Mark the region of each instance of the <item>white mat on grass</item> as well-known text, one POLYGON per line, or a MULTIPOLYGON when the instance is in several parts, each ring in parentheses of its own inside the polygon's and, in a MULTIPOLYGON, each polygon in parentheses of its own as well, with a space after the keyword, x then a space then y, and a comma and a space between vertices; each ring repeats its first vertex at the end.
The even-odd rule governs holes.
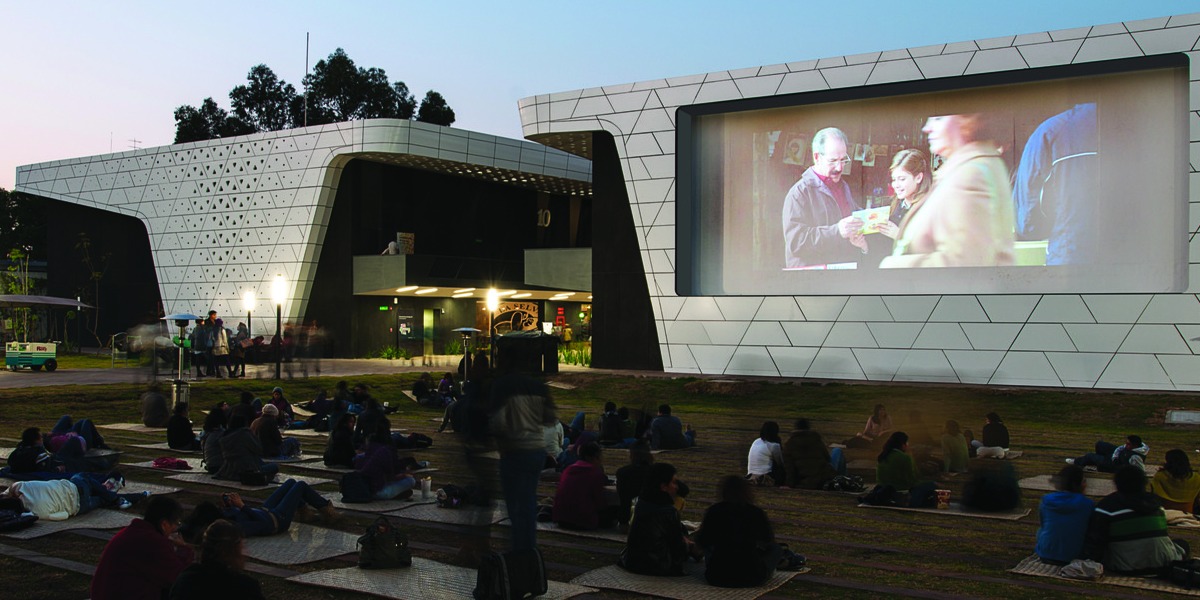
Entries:
POLYGON ((950 502, 948 509, 924 508, 916 508, 892 506, 878 506, 866 504, 859 504, 858 508, 866 508, 905 511, 941 515, 947 515, 1002 520, 1018 520, 1030 514, 1031 509, 1025 508, 1019 508, 1005 512, 984 512, 967 509, 957 502, 950 502))
POLYGON ((110 424, 96 425, 98 429, 108 429, 134 432, 159 434, 166 432, 166 427, 149 427, 139 423, 114 423, 110 424))
POLYGON ((130 523, 135 517, 139 517, 140 513, 134 510, 97 509, 81 515, 74 516, 62 521, 40 520, 30 527, 19 531, 4 533, 0 535, 17 539, 31 539, 63 531, 75 529, 112 529, 124 527, 130 523))
MULTIPOLYGON (((476 570, 445 564, 414 556, 412 567, 383 570, 365 570, 355 567, 311 572, 287 578, 291 582, 369 594, 386 598, 403 599, 470 598, 475 587, 477 574, 476 570)), ((559 600, 596 591, 591 588, 549 580, 547 594, 538 597, 545 600, 559 600)))
MULTIPOLYGON (((602 539, 622 543, 626 542, 627 536, 614 529, 588 530, 578 530, 563 528, 552 522, 538 522, 537 527, 538 531, 559 533, 565 535, 585 538, 598 539, 602 539)), ((510 521, 503 521, 502 525, 510 525, 510 521)))
POLYGON ((294 436, 314 438, 328 438, 328 432, 320 432, 310 429, 289 429, 283 432, 283 435, 288 436, 294 436))
POLYGON ((131 444, 132 447, 147 449, 166 451, 168 452, 186 454, 200 454, 201 451, 184 450, 174 449, 169 447, 168 442, 160 442, 156 443, 136 444, 131 444))
POLYGON ((366 503, 342 503, 340 492, 328 492, 320 495, 332 502, 336 508, 343 510, 349 510, 362 512, 385 513, 402 510, 420 504, 432 504, 437 501, 433 499, 424 500, 420 499, 418 491, 416 496, 409 500, 376 500, 366 503))
POLYGON ((703 578, 704 565, 695 563, 687 563, 685 567, 686 575, 677 577, 660 577, 635 574, 613 565, 590 571, 573 579, 571 584, 632 592, 639 595, 654 596, 683 600, 752 600, 770 592, 785 584, 799 573, 780 570, 762 586, 750 588, 722 588, 709 585, 703 578))
POLYGON ((498 502, 495 508, 476 507, 469 505, 458 508, 440 508, 434 503, 413 503, 406 507, 386 514, 392 516, 423 521, 467 525, 486 525, 499 523, 508 518, 503 502, 498 502))
POLYGON ((1126 576, 1106 572, 1101 579, 1094 581, 1081 581, 1060 577, 1059 573, 1062 567, 1043 563, 1034 554, 1023 560, 1008 572, 1025 575, 1054 578, 1059 581, 1066 581, 1078 583, 1089 583, 1111 585, 1185 595, 1200 596, 1200 588, 1194 589, 1188 589, 1164 579, 1126 576))
POLYGON ((306 524, 293 522, 287 532, 269 536, 245 538, 244 551, 246 556, 271 564, 295 565, 327 559, 356 551, 357 540, 360 535, 306 524))
POLYGON ((167 476, 168 479, 226 487, 236 489, 256 491, 268 489, 279 485, 288 479, 293 479, 306 482, 311 486, 334 482, 333 480, 302 475, 288 474, 278 474, 273 482, 260 486, 248 486, 236 481, 232 481, 217 479, 205 472, 185 473, 167 476))

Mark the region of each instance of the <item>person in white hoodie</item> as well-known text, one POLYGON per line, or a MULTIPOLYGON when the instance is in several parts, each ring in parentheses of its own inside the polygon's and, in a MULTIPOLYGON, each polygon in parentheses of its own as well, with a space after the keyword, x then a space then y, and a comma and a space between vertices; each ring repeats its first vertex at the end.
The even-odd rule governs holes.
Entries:
POLYGON ((1087 469, 1091 467, 1103 472, 1115 472, 1125 465, 1133 466, 1144 472, 1145 468, 1145 459, 1148 454, 1149 448, 1138 435, 1129 435, 1124 446, 1118 446, 1101 440, 1096 442, 1095 451, 1074 459, 1066 459, 1066 463, 1076 465, 1087 469))
POLYGON ((0 497, 0 508, 32 513, 45 520, 59 521, 103 507, 129 508, 136 501, 149 495, 148 493, 130 494, 118 494, 119 490, 124 486, 124 480, 117 472, 102 481, 99 474, 78 473, 67 479, 40 481, 16 481, 0 497))

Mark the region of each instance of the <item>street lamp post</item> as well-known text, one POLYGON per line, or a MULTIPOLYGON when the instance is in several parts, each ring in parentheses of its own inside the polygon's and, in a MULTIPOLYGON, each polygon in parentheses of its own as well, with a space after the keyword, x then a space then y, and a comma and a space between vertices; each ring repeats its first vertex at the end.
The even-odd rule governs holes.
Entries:
POLYGON ((495 345, 496 339, 494 325, 493 321, 495 312, 498 308, 499 302, 499 295, 497 289, 491 288, 487 291, 486 298, 486 305, 489 315, 489 332, 490 340, 489 349, 490 357, 489 355, 490 367, 495 368, 495 345))
POLYGON ((243 307, 247 314, 247 331, 248 337, 252 339, 252 313, 256 300, 256 293, 252 290, 247 290, 244 294, 242 299, 243 307))
POLYGON ((282 304, 285 298, 286 290, 286 281, 282 275, 277 275, 272 284, 272 300, 276 308, 276 328, 275 337, 272 342, 275 352, 275 379, 281 379, 282 340, 281 333, 281 322, 282 304))

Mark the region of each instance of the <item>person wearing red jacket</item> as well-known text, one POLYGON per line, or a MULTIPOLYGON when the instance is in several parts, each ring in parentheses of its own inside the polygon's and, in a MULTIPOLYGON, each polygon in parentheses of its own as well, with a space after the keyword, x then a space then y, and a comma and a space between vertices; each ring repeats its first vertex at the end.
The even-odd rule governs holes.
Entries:
POLYGON ((184 511, 178 502, 166 496, 153 496, 149 501, 143 518, 134 520, 114 536, 104 548, 92 580, 90 593, 93 600, 157 600, 164 598, 177 577, 194 559, 194 551, 177 533, 184 511))
POLYGON ((555 497, 552 519, 560 526, 568 529, 590 530, 615 527, 618 507, 614 491, 605 490, 609 482, 602 465, 601 447, 594 441, 581 446, 579 459, 564 470, 560 478, 555 497))

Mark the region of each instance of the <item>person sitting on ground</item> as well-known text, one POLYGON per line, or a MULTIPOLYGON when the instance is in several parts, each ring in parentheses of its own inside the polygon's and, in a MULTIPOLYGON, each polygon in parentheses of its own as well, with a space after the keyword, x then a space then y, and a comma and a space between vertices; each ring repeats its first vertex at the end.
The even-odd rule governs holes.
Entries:
POLYGON ((294 410, 289 401, 285 398, 283 389, 277 386, 272 389, 271 399, 268 403, 277 409, 277 418, 280 430, 289 428, 296 419, 294 410))
POLYGON ((543 427, 543 439, 545 444, 546 458, 543 469, 547 469, 556 468, 558 464, 558 459, 564 450, 563 446, 564 440, 564 428, 561 421, 556 419, 554 423, 547 425, 543 427))
POLYGON ((81 442, 76 442, 54 455, 45 448, 42 435, 38 427, 29 427, 22 431, 21 441, 8 457, 8 467, 11 473, 18 474, 66 472, 67 459, 82 460, 83 454, 81 442), (76 452, 79 456, 71 456, 72 452, 76 452))
POLYGON ((883 404, 876 404, 862 431, 851 438, 845 440, 841 443, 848 448, 870 448, 878 445, 881 440, 893 430, 892 420, 883 404))
POLYGON ((1010 461, 985 461, 991 464, 982 464, 973 470, 971 478, 964 486, 961 505, 965 507, 984 512, 1002 512, 1016 509, 1021 503, 1021 492, 1015 470, 1010 461))
POLYGON ((627 447, 633 443, 637 437, 637 433, 638 423, 631 419, 630 408, 622 406, 616 411, 621 422, 621 430, 624 442, 627 447))
POLYGON ((891 434, 877 458, 876 484, 880 486, 891 486, 899 492, 909 491, 908 507, 923 507, 927 505, 931 496, 935 498, 933 482, 922 482, 914 460, 908 452, 908 435, 904 432, 898 431, 891 434))
POLYGON ((648 442, 644 440, 639 440, 629 447, 629 463, 616 471, 616 485, 619 503, 617 514, 618 525, 624 530, 628 527, 630 521, 633 501, 640 493, 644 486, 650 467, 655 461, 648 442))
POLYGON ((991 412, 986 415, 986 422, 982 429, 982 440, 972 440, 971 444, 975 451, 975 456, 982 458, 998 458, 1003 459, 1007 453, 1010 446, 1010 438, 1008 429, 997 412, 991 412))
POLYGON ((1102 472, 1115 472, 1124 466, 1131 465, 1145 472, 1145 459, 1148 454, 1149 448, 1138 435, 1129 435, 1126 439, 1126 443, 1121 447, 1101 440, 1096 442, 1094 451, 1074 459, 1066 459, 1067 464, 1074 464, 1082 467, 1086 470, 1091 467, 1102 472))
POLYGON ((615 496, 606 489, 609 480, 604 472, 601 445, 593 442, 582 446, 578 460, 562 472, 555 494, 552 516, 552 520, 560 526, 568 529, 587 530, 610 528, 616 524, 618 508, 615 496))
POLYGON ((445 372, 438 385, 438 393, 441 397, 443 404, 448 405, 459 398, 460 393, 460 389, 455 379, 453 374, 449 372, 445 372))
POLYGON ((436 388, 429 373, 425 371, 413 385, 412 392, 418 404, 422 406, 434 408, 443 408, 445 404, 437 393, 436 388))
POLYGON ((230 421, 236 416, 241 416, 244 423, 248 424, 253 422, 258 416, 258 412, 253 406, 255 399, 254 395, 247 391, 242 391, 239 396, 239 402, 230 409, 228 417, 230 421))
POLYGON ((200 442, 194 432, 191 421, 188 417, 189 403, 176 403, 174 410, 167 427, 167 440, 169 448, 189 452, 195 452, 201 449, 200 442))
POLYGON ((1113 477, 1117 491, 1102 499, 1096 506, 1092 514, 1085 539, 1084 555, 1089 559, 1103 563, 1105 571, 1134 575, 1148 575, 1160 573, 1174 561, 1186 559, 1191 551, 1186 541, 1169 539, 1166 517, 1156 498, 1146 491, 1146 478, 1143 470, 1128 464, 1119 468, 1113 477))
POLYGON ((237 415, 230 418, 228 429, 219 441, 222 456, 221 465, 214 477, 218 479, 240 481, 242 477, 260 473, 269 480, 277 474, 279 468, 277 464, 264 462, 262 446, 259 440, 247 427, 241 415, 237 415))
POLYGON ((773 421, 765 421, 760 428, 760 435, 752 444, 749 450, 747 461, 747 473, 745 478, 757 485, 784 485, 786 478, 778 423, 773 421))
POLYGON ((214 474, 222 467, 222 454, 220 442, 225 433, 228 420, 226 413, 227 406, 226 402, 221 402, 209 412, 205 419, 202 446, 204 456, 203 463, 205 470, 210 474, 214 474))
POLYGON ((1037 534, 1036 553, 1043 564, 1065 565, 1078 558, 1083 558, 1084 539, 1095 505, 1084 493, 1086 486, 1082 468, 1068 464, 1052 479, 1056 490, 1042 497, 1039 509, 1040 527, 1037 534))
POLYGON ((170 590, 170 600, 210 600, 221 597, 249 600, 265 600, 260 583, 245 573, 244 536, 242 530, 232 523, 223 519, 217 519, 205 529, 199 541, 200 561, 185 568, 170 590))
POLYGON ((63 415, 56 423, 51 432, 46 438, 46 447, 52 452, 56 452, 71 439, 80 439, 83 443, 83 448, 85 452, 89 449, 109 449, 93 422, 86 418, 73 422, 71 415, 63 415))
POLYGON ((260 509, 248 507, 238 493, 222 493, 220 506, 208 500, 200 502, 181 527, 181 533, 185 539, 194 544, 200 541, 200 536, 213 521, 224 519, 234 524, 248 537, 270 536, 288 531, 294 519, 309 520, 312 509, 316 509, 327 523, 335 523, 340 519, 340 515, 329 500, 310 488, 305 482, 288 479, 271 493, 260 509))
POLYGON ((355 446, 362 446, 366 444, 369 437, 375 433, 379 428, 380 424, 388 421, 381 405, 372 397, 368 395, 364 398, 363 411, 357 416, 354 439, 355 446))
POLYGON ((625 545, 618 560, 619 566, 633 573, 655 576, 678 576, 684 574, 683 567, 688 557, 702 557, 702 552, 688 537, 675 506, 678 484, 675 467, 667 463, 656 463, 649 468, 644 486, 640 493, 625 545))
POLYGON ((10 485, 6 491, 0 494, 0 509, 13 510, 18 513, 29 512, 44 520, 61 521, 74 516, 85 514, 97 508, 109 507, 126 509, 148 496, 149 492, 130 494, 118 493, 124 486, 124 478, 116 471, 108 474, 86 473, 76 473, 68 479, 17 481, 10 485))
POLYGON ((947 420, 941 440, 943 463, 943 472, 950 473, 967 473, 967 465, 969 458, 968 444, 960 429, 958 422, 954 420, 947 420))
POLYGON ((255 420, 250 427, 251 432, 255 434, 261 444, 264 457, 273 458, 294 457, 299 456, 301 452, 299 442, 293 437, 283 437, 281 431, 280 415, 275 405, 269 404, 264 406, 262 416, 255 420))
POLYGON ((845 464, 841 448, 829 449, 819 433, 810 430, 810 425, 808 419, 800 418, 795 421, 793 432, 782 448, 782 452, 786 483, 790 487, 805 489, 821 489, 824 483, 845 472, 845 464))
POLYGON ((745 479, 734 476, 724 476, 717 485, 717 502, 706 510, 699 530, 696 535, 696 542, 704 550, 705 578, 710 585, 734 588, 760 586, 772 577, 782 557, 783 549, 775 540, 772 526, 765 512, 754 504, 753 489, 745 479))
POLYGON ((354 468, 354 460, 356 453, 354 442, 354 430, 356 417, 349 413, 343 413, 333 428, 330 432, 329 439, 323 457, 324 464, 329 467, 339 467, 354 468))
POLYGON ((1165 463, 1162 469, 1155 474, 1151 481, 1151 491, 1159 500, 1164 509, 1180 511, 1190 514, 1195 514, 1200 493, 1200 475, 1193 471, 1186 453, 1179 449, 1171 449, 1165 455, 1165 463))
POLYGON ((134 520, 114 535, 105 546, 91 580, 90 597, 94 600, 119 600, 164 597, 177 578, 194 559, 193 549, 176 533, 184 511, 178 502, 167 496, 153 496, 147 504, 143 518, 134 520))
POLYGON ((331 417, 336 411, 336 401, 328 396, 327 391, 322 389, 317 394, 313 401, 300 406, 314 413, 301 425, 293 423, 293 427, 298 428, 302 427, 312 429, 319 432, 327 432, 333 423, 329 421, 331 417))
POLYGON ((166 427, 171 416, 167 398, 162 392, 162 384, 156 381, 151 383, 147 391, 141 397, 142 411, 142 423, 147 427, 161 428, 166 427))
POLYGON ((695 431, 689 426, 685 429, 680 419, 672 415, 670 404, 661 404, 658 410, 658 415, 651 423, 650 427, 652 448, 658 450, 682 449, 695 446, 695 431))
POLYGON ((622 421, 614 402, 609 401, 605 403, 603 412, 600 419, 598 442, 603 445, 616 446, 622 443, 624 439, 622 428, 622 421))
POLYGON ((354 459, 355 468, 367 479, 373 497, 378 500, 403 499, 411 498, 416 481, 411 472, 413 465, 411 460, 403 464, 397 460, 395 448, 391 443, 390 424, 385 417, 378 425, 374 434, 370 437, 365 451, 354 459))

